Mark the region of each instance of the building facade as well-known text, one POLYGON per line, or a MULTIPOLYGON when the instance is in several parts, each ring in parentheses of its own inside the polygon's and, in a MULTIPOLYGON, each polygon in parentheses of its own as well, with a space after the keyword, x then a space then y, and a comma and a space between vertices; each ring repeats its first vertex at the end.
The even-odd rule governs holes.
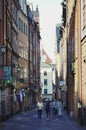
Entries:
POLYGON ((51 101, 53 97, 53 76, 52 63, 51 59, 49 57, 43 48, 42 47, 41 54, 41 63, 40 68, 41 66, 40 70, 41 68, 40 73, 41 71, 41 77, 42 91, 42 95, 41 95, 43 99, 49 98, 51 101))
POLYGON ((86 71, 85 62, 85 53, 86 49, 85 44, 85 34, 86 36, 85 25, 86 22, 85 17, 86 14, 85 3, 86 5, 85 1, 77 0, 72 1, 68 0, 66 2, 66 9, 67 11, 66 16, 67 14, 66 21, 66 28, 67 32, 66 35, 67 53, 67 76, 66 80, 67 84, 67 107, 68 113, 69 113, 71 117, 73 117, 78 118, 76 117, 80 116, 80 121, 83 117, 83 121, 85 120, 83 116, 83 114, 85 115, 84 111, 85 111, 86 100, 85 99, 85 78, 84 80, 85 74, 85 69, 86 71))
POLYGON ((81 1, 81 29, 80 27, 81 31, 81 52, 82 56, 81 57, 82 61, 81 59, 82 63, 82 68, 81 72, 82 70, 81 76, 82 74, 82 83, 81 81, 82 85, 82 99, 83 107, 85 107, 86 105, 86 99, 85 101, 86 97, 85 93, 86 91, 86 86, 85 88, 86 84, 85 80, 86 68, 86 9, 85 5, 86 7, 86 2, 85 1, 81 1))
MULTIPOLYGON (((33 13, 32 10, 28 17, 27 1, 26 3, 26 0, 25 1, 19 0, 20 1, 12 0, 2 0, 4 1, 0 1, 1 8, 0 9, 0 118, 3 120, 9 115, 19 111, 23 111, 30 107, 35 103, 37 99, 40 94, 40 38, 39 21, 36 20, 32 17, 31 19, 31 14, 33 17, 33 13), (16 98, 16 108, 14 102, 16 98)), ((36 17, 39 17, 36 13, 36 17)), ((38 13, 38 8, 37 11, 38 13)))
POLYGON ((39 24, 39 20, 37 21, 35 21, 34 17, 36 17, 36 14, 38 18, 39 16, 38 8, 36 13, 36 11, 33 11, 32 5, 28 6, 27 6, 28 14, 28 25, 29 25, 28 29, 29 39, 28 37, 29 41, 29 87, 30 91, 29 89, 30 94, 29 92, 30 98, 30 104, 32 101, 32 104, 37 102, 38 99, 40 95, 40 38, 41 40, 39 27, 40 26, 39 24))

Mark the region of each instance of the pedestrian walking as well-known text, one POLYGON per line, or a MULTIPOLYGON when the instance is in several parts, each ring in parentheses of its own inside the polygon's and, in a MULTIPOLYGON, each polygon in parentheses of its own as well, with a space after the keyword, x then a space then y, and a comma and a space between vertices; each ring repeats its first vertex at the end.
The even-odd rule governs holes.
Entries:
POLYGON ((17 111, 17 102, 16 91, 14 89, 12 97, 13 99, 13 113, 14 115, 17 111))
POLYGON ((37 110, 38 118, 41 119, 42 117, 42 111, 44 106, 41 98, 38 100, 37 106, 37 110))
POLYGON ((45 106, 46 116, 47 120, 51 119, 50 118, 51 109, 49 97, 48 99, 47 97, 45 106))
POLYGON ((55 99, 52 101, 52 113, 55 118, 57 114, 57 103, 55 99))
POLYGON ((59 119, 63 118, 62 117, 62 110, 63 106, 62 108, 62 103, 61 99, 58 99, 57 103, 58 115, 59 119))

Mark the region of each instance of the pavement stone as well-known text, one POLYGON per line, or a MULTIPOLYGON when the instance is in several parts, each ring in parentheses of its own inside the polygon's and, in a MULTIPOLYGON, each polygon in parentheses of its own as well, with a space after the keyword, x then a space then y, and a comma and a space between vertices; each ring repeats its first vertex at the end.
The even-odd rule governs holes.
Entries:
POLYGON ((0 127, 1 128, 0 130, 63 130, 61 129, 66 130, 86 130, 86 126, 82 126, 84 127, 80 126, 80 124, 78 122, 73 120, 67 115, 65 111, 62 112, 62 117, 61 121, 57 116, 55 119, 52 115, 52 113, 49 121, 46 120, 46 115, 45 110, 44 112, 43 110, 42 119, 38 119, 37 114, 38 113, 34 110, 30 111, 28 111, 20 113, 11 118, 1 124, 3 124, 2 126, 4 127, 0 127))

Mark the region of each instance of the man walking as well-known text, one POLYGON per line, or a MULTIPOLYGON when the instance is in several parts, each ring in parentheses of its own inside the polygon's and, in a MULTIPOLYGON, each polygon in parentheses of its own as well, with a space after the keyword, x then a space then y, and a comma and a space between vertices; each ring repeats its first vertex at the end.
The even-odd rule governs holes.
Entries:
POLYGON ((50 114, 51 110, 50 101, 48 97, 46 100, 46 103, 45 108, 47 120, 51 119, 50 118, 50 114))

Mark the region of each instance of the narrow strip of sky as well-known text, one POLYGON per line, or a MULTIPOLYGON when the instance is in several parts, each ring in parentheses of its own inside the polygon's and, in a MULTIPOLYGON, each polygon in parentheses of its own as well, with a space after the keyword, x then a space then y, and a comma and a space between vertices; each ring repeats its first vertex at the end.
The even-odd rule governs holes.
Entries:
POLYGON ((29 2, 33 4, 33 8, 34 10, 36 9, 36 5, 38 5, 40 17, 40 25, 41 31, 40 29, 41 36, 42 38, 41 43, 44 47, 44 48, 52 60, 54 60, 54 52, 56 40, 56 31, 55 33, 56 29, 55 31, 56 27, 56 23, 61 23, 62 8, 61 5, 62 0, 26 0, 29 2))

